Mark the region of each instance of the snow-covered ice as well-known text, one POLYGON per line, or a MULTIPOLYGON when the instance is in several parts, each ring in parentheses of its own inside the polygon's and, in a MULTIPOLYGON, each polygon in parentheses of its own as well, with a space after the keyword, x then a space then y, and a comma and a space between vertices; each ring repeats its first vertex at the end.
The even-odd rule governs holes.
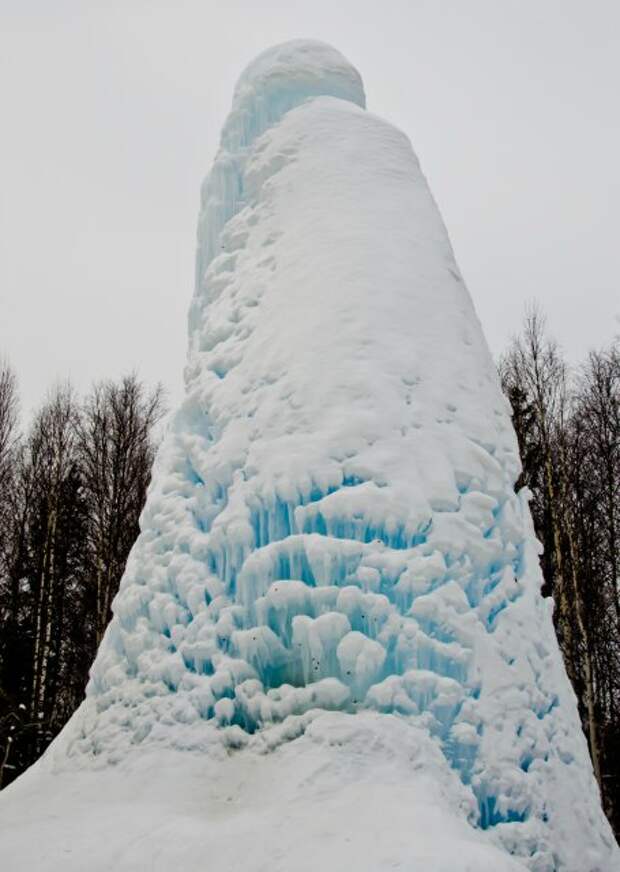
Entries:
POLYGON ((609 872, 620 867, 619 854, 603 814, 571 690, 554 636, 549 603, 540 597, 541 575, 526 493, 513 493, 520 463, 507 403, 439 214, 406 135, 366 110, 361 78, 338 52, 318 42, 297 41, 268 50, 249 66, 239 81, 216 159, 202 190, 195 294, 190 308, 186 395, 158 454, 141 528, 114 605, 114 617, 94 663, 86 701, 43 759, 0 797, 0 865, 11 870, 198 870, 206 867, 243 872, 401 868, 429 872, 609 872))
POLYGON ((9 846, 9 862, 2 864, 3 872, 54 870, 65 872, 153 872, 217 870, 223 872, 310 872, 321 870, 368 872, 397 869, 445 872, 523 872, 524 867, 493 846, 465 820, 473 801, 456 774, 444 766, 440 751, 425 732, 391 715, 323 713, 308 722, 303 735, 265 755, 246 750, 228 756, 156 749, 128 757, 122 766, 94 771, 65 771, 52 777, 53 761, 47 758, 12 787, 13 801, 3 810, 1 846, 9 846), (41 783, 46 785, 45 803, 40 796, 41 783), (51 794, 55 781, 59 795, 51 794))

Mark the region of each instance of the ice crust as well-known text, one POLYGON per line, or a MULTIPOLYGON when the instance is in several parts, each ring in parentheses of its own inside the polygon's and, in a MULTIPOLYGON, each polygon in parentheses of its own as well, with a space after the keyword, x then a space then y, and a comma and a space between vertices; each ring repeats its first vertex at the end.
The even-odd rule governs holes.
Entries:
MULTIPOLYGON (((427 802, 474 835, 480 855, 472 861, 455 834, 451 865, 444 865, 439 844, 423 869, 603 872, 620 868, 617 849, 602 811, 572 693, 555 639, 549 602, 540 597, 539 546, 535 539, 525 492, 513 493, 520 466, 516 440, 494 366, 439 214, 406 135, 364 109, 362 79, 338 52, 317 42, 299 41, 264 52, 241 76, 212 171, 203 186, 198 235, 196 290, 190 311, 186 393, 157 457, 141 528, 114 605, 114 616, 93 666, 87 697, 54 751, 55 769, 131 764, 138 754, 202 751, 220 761, 222 753, 286 755, 311 743, 308 730, 343 730, 344 756, 352 724, 373 724, 368 756, 381 734, 425 750, 417 768, 438 785, 427 802)), ((392 795, 395 809, 412 788, 406 773, 392 795)), ((282 868, 303 869, 298 858, 282 868)))

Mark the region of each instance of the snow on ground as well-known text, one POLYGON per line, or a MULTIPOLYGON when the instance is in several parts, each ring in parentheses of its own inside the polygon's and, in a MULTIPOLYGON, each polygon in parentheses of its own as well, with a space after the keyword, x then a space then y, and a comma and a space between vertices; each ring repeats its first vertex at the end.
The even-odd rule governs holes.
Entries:
POLYGON ((389 715, 321 713, 301 737, 266 755, 249 752, 217 756, 167 750, 132 756, 122 767, 57 774, 57 791, 42 798, 40 788, 46 776, 35 768, 10 789, 12 800, 2 818, 2 868, 8 872, 166 872, 170 870, 220 870, 224 872, 313 872, 317 869, 364 872, 399 869, 456 872, 524 872, 525 867, 501 853, 465 822, 463 814, 472 804, 456 775, 443 767, 440 752, 424 733, 389 715))
POLYGON ((437 209, 405 134, 366 111, 359 74, 333 49, 313 42, 296 42, 264 53, 241 77, 213 170, 203 185, 198 241, 196 292, 191 306, 187 393, 158 455, 138 540, 130 557, 111 623, 93 668, 87 699, 46 758, 0 798, 0 849, 13 869, 78 869, 88 851, 88 868, 121 870, 218 868, 227 870, 386 869, 606 872, 620 867, 609 827, 603 816, 572 692, 564 672, 547 603, 541 599, 537 549, 525 494, 513 494, 519 465, 516 442, 495 369, 437 209))

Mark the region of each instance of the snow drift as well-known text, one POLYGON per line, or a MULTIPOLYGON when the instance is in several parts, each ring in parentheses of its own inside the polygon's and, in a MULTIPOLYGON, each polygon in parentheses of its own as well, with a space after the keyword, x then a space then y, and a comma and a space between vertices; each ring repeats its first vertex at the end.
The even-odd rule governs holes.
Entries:
POLYGON ((203 185, 198 237, 196 292, 190 309, 186 396, 160 449, 137 541, 114 605, 114 616, 92 669, 86 701, 43 760, 1 796, 0 861, 10 870, 204 869, 206 863, 225 870, 389 869, 607 872, 620 867, 617 849, 602 811, 572 693, 554 636, 549 603, 540 597, 541 576, 526 494, 513 493, 520 462, 506 401, 438 212, 406 135, 366 110, 361 78, 340 54, 319 42, 297 41, 267 51, 249 66, 239 81, 213 169, 203 185))

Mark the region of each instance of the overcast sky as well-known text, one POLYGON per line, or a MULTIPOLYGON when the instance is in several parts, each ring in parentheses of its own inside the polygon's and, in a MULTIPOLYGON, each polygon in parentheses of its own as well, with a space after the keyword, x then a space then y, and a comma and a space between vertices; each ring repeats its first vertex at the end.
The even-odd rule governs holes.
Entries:
POLYGON ((180 397, 187 307, 192 292, 195 228, 200 181, 210 167, 237 76, 252 57, 271 44, 295 37, 316 37, 337 46, 363 74, 369 108, 402 128, 410 137, 441 210, 493 353, 498 353, 518 326, 526 301, 538 298, 557 337, 573 360, 620 333, 620 133, 618 88, 620 81, 620 3, 615 0, 376 0, 304 0, 300 2, 236 0, 0 0, 1 196, 0 243, 0 355, 8 356, 19 374, 25 414, 38 403, 53 380, 69 377, 81 391, 94 379, 116 376, 135 367, 148 382, 163 381, 174 401, 180 397))

